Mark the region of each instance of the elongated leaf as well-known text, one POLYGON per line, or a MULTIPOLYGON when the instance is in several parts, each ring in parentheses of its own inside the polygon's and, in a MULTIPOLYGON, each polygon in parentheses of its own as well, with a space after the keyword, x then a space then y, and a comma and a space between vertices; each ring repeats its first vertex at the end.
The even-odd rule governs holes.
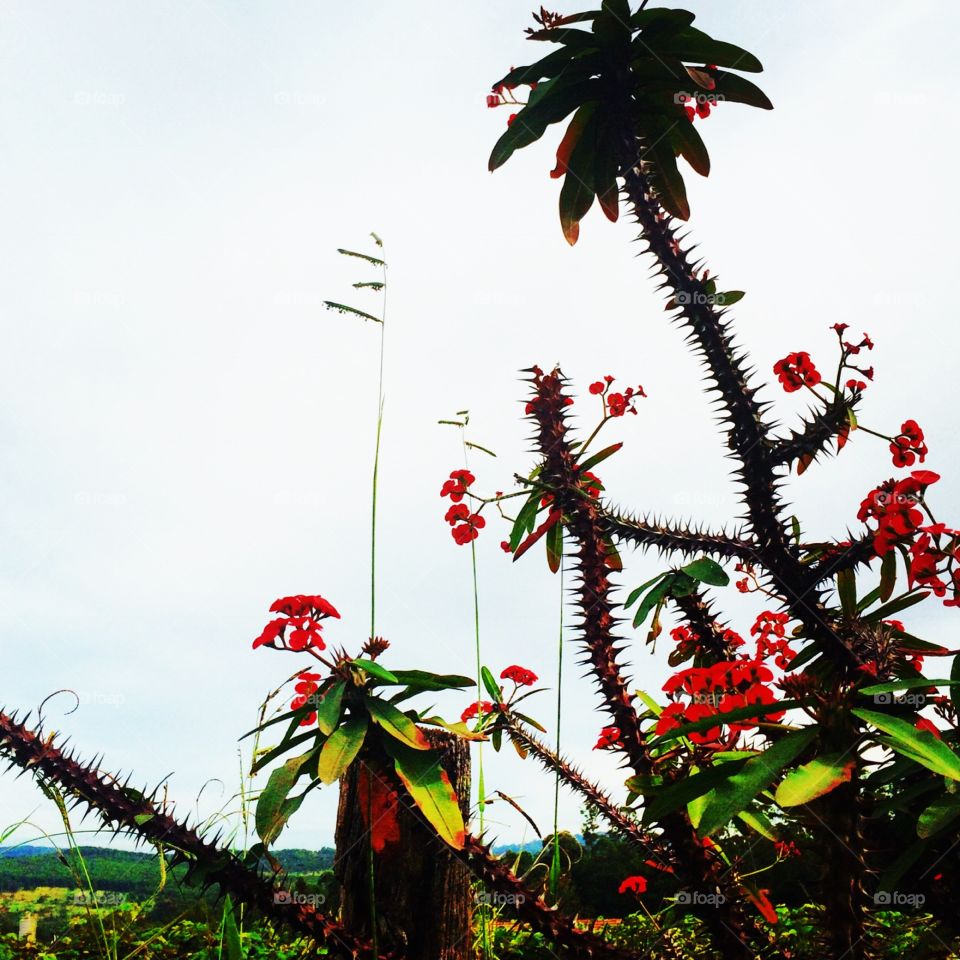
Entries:
POLYGON ((710 171, 710 159, 705 143, 693 123, 684 116, 677 120, 671 131, 674 146, 695 171, 702 176, 708 176, 710 171))
POLYGON ((539 492, 534 492, 526 502, 519 512, 512 529, 509 544, 511 552, 515 552, 521 541, 526 534, 534 529, 537 514, 539 509, 541 496, 539 492))
POLYGON ((414 802, 442 839, 456 849, 462 849, 465 841, 465 829, 459 802, 448 775, 441 766, 439 754, 434 750, 421 751, 413 750, 396 740, 388 740, 384 743, 388 753, 393 757, 396 771, 414 802))
POLYGON ((867 695, 871 695, 905 689, 948 686, 956 686, 960 684, 960 680, 928 679, 924 677, 897 680, 860 688, 859 693, 867 695))
POLYGON ((423 689, 436 691, 454 688, 465 688, 475 685, 475 679, 461 675, 444 675, 418 670, 393 670, 392 673, 400 683, 405 684, 423 689))
POLYGON ((590 457, 584 463, 577 465, 577 471, 582 475, 617 452, 622 448, 623 443, 619 442, 607 447, 590 457))
POLYGON ((943 829, 960 816, 960 796, 947 794, 937 799, 923 811, 918 819, 917 830, 918 837, 924 839, 929 838, 943 829))
POLYGON ((366 716, 359 716, 351 719, 335 730, 325 743, 320 753, 317 771, 318 778, 325 784, 331 784, 340 778, 359 753, 364 741, 368 727, 368 720, 366 716))
POLYGON ((661 121, 651 125, 649 130, 644 131, 642 159, 650 165, 651 180, 655 188, 658 200, 669 213, 681 220, 687 221, 690 216, 690 209, 683 178, 679 172, 670 134, 670 127, 661 121))
POLYGON ((558 524, 562 517, 562 511, 556 508, 551 509, 547 517, 540 525, 516 550, 513 557, 514 562, 521 557, 556 524, 558 524))
POLYGON ((716 78, 716 86, 713 94, 720 100, 739 103, 761 109, 772 110, 773 104, 762 90, 752 82, 736 74, 721 72, 716 78))
POLYGON ((673 57, 688 62, 695 62, 736 69, 746 72, 762 72, 763 68, 759 60, 747 51, 733 44, 716 40, 690 25, 673 34, 666 42, 656 45, 656 51, 659 55, 673 57))
MULTIPOLYGON (((719 293, 716 295, 715 302, 719 307, 730 307, 742 300, 746 295, 744 291, 736 290, 719 293)), ((799 543, 799 534, 798 530, 799 524, 793 532, 795 541, 799 543)))
POLYGON ((652 801, 646 805, 643 816, 643 823, 648 824, 656 821, 688 804, 697 798, 705 795, 738 772, 747 761, 745 759, 715 765, 671 784, 655 793, 652 801))
POLYGON ((388 684, 400 684, 401 682, 395 674, 375 662, 371 660, 361 658, 351 661, 352 665, 359 667, 365 672, 376 679, 388 684))
POLYGON ((951 671, 951 681, 955 684, 950 691, 951 702, 960 710, 960 655, 954 659, 951 671))
POLYGON ((234 906, 231 897, 227 895, 223 903, 222 926, 223 955, 228 960, 243 960, 243 948, 239 929, 237 925, 234 906))
POLYGON ((550 571, 555 574, 560 569, 563 552, 563 524, 557 523, 550 528, 545 539, 547 560, 550 571))
POLYGON ((864 618, 866 622, 875 622, 892 617, 893 615, 911 607, 925 599, 929 595, 929 591, 921 591, 918 593, 910 594, 889 602, 871 613, 868 617, 864 618))
POLYGON ((639 605, 633 620, 633 625, 636 629, 645 621, 650 612, 666 598, 677 579, 676 574, 671 573, 665 576, 663 580, 648 592, 639 605))
POLYGON ((768 788, 783 768, 795 759, 817 736, 818 730, 813 727, 787 734, 758 756, 746 762, 742 770, 716 788, 700 821, 698 832, 701 836, 708 836, 721 828, 741 811, 748 807, 759 793, 768 788))
POLYGON ((882 741, 892 749, 912 759, 934 772, 955 780, 960 780, 960 757, 951 750, 949 746, 925 730, 918 730, 908 721, 882 713, 860 709, 852 709, 851 713, 877 729, 888 735, 888 739, 882 741))
POLYGON ((423 717, 420 722, 423 724, 437 726, 448 731, 461 738, 473 741, 484 741, 488 739, 486 733, 471 731, 466 723, 459 721, 451 723, 438 716, 423 717))
POLYGON ((341 680, 334 684, 325 694, 317 706, 317 725, 324 734, 330 735, 338 725, 341 713, 343 696, 346 688, 346 682, 341 680))
POLYGON ((499 685, 496 681, 492 673, 486 666, 481 668, 481 679, 484 687, 495 703, 502 703, 502 695, 499 685))
POLYGON ((417 750, 428 750, 430 746, 426 738, 411 719, 391 704, 377 697, 364 697, 364 702, 373 721, 392 737, 405 744, 417 750))
POLYGON ((837 575, 837 588, 842 610, 846 617, 853 617, 857 611, 857 601, 856 576, 852 569, 841 570, 837 575))
POLYGON ((255 758, 250 771, 255 773, 267 766, 282 755, 292 749, 309 740, 316 739, 322 742, 323 737, 318 735, 315 730, 308 730, 300 735, 285 741, 273 748, 267 750, 255 758))
POLYGON ((556 179, 567 173, 572 152, 579 140, 586 126, 596 109, 596 103, 588 103, 581 107, 575 112, 557 149, 556 166, 550 174, 551 178, 556 179))
POLYGON ((701 557, 686 565, 681 568, 682 572, 702 583, 719 586, 725 586, 729 584, 729 576, 717 562, 707 557, 701 557))
POLYGON ((831 791, 844 782, 849 782, 856 765, 855 761, 834 755, 820 757, 790 772, 779 785, 775 794, 775 800, 782 807, 798 806, 809 802, 831 791))
POLYGON ((777 842, 779 837, 775 827, 768 817, 758 809, 751 811, 742 811, 737 814, 737 818, 753 830, 772 842, 777 842))
POLYGON ((272 772, 265 787, 258 800, 255 812, 255 825, 258 835, 266 846, 272 843, 279 834, 286 822, 287 816, 284 811, 284 805, 299 776, 305 761, 309 759, 310 753, 289 760, 272 772))
POLYGON ((881 577, 878 598, 885 603, 890 600, 895 587, 897 576, 897 553, 891 549, 883 558, 881 565, 881 577))
POLYGON ((574 246, 579 236, 579 223, 592 206, 595 196, 595 165, 597 145, 597 127, 593 117, 589 117, 571 153, 559 200, 559 213, 562 230, 568 243, 574 246))

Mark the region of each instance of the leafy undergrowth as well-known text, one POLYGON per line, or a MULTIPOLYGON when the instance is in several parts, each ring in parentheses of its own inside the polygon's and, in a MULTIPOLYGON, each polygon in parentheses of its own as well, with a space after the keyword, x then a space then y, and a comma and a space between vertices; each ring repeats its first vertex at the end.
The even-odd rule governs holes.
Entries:
MULTIPOLYGON (((884 912, 872 914, 871 921, 877 960, 956 960, 960 955, 960 939, 943 932, 928 915, 884 912)), ((164 928, 145 926, 125 931, 124 942, 118 944, 118 956, 135 954, 138 958, 164 960, 188 956, 200 960, 217 960, 228 955, 215 924, 184 920, 164 928)), ((18 941, 15 934, 0 935, 0 960, 60 958, 70 960, 100 956, 95 939, 83 920, 77 920, 56 943, 31 947, 18 941)), ((291 939, 264 923, 242 933, 243 957, 248 960, 287 959, 327 956, 326 949, 316 950, 312 942, 304 938, 291 939)), ((654 960, 664 956, 662 933, 648 917, 638 912, 619 921, 596 922, 595 930, 613 942, 654 960)), ((784 946, 789 946, 793 960, 823 960, 823 947, 814 932, 822 926, 818 908, 807 906, 779 911, 784 946)), ((498 924, 493 931, 492 955, 495 960, 557 960, 556 947, 539 934, 520 931, 507 924, 498 924)), ((694 960, 722 960, 719 953, 707 950, 699 922, 688 916, 670 932, 671 956, 694 960)))

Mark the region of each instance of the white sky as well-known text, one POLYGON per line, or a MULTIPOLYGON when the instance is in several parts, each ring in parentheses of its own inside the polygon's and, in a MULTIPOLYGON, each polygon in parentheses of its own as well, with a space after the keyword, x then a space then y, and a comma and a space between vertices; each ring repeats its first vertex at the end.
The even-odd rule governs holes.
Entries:
MULTIPOLYGON (((628 445, 602 472, 615 501, 720 524, 738 513, 699 378, 631 246, 632 228, 589 214, 575 250, 564 243, 555 213, 559 182, 549 180, 557 133, 490 176, 485 163, 507 113, 484 109, 485 91, 506 68, 543 54, 523 39, 528 3, 314 3, 4 2, 0 4, 0 287, 4 348, 0 361, 0 527, 5 547, 0 558, 0 703, 24 711, 58 688, 74 688, 85 703, 68 717, 66 696, 47 705, 49 726, 70 733, 81 752, 150 784, 166 776, 183 813, 208 778, 219 778, 200 799, 202 817, 227 804, 238 783, 237 736, 250 728, 263 693, 297 667, 297 658, 249 649, 276 595, 320 591, 344 613, 327 638, 356 649, 367 627, 368 487, 376 390, 376 329, 321 310, 322 299, 345 299, 360 271, 333 250, 362 244, 371 228, 386 238, 391 280, 381 510, 380 628, 392 642, 394 666, 472 671, 469 552, 451 542, 438 486, 461 461, 456 433, 435 421, 468 406, 475 438, 501 455, 475 464, 483 489, 508 488, 513 471, 529 469, 517 369, 560 362, 581 388, 605 372, 648 390, 640 413, 608 429, 628 445)), ((958 449, 954 428, 956 320, 952 297, 958 192, 953 108, 960 9, 951 0, 730 1, 694 4, 702 28, 753 50, 768 67, 760 81, 778 108, 772 113, 725 105, 704 125, 715 168, 708 182, 689 174, 694 233, 723 287, 748 291, 735 316, 763 377, 785 352, 807 348, 825 369, 835 362, 832 322, 844 320, 874 336, 877 376, 861 420, 885 431, 914 416, 928 433, 941 518, 956 521, 958 449)), ((479 540, 484 661, 497 671, 516 661, 548 678, 555 673, 559 588, 538 550, 511 568, 495 524, 479 540)), ((811 536, 841 535, 867 489, 893 472, 883 445, 860 437, 843 454, 790 486, 811 536)), ((603 720, 567 646, 563 749, 616 789, 623 776, 592 745, 603 720)), ((498 757, 484 751, 488 789, 505 789, 549 829, 553 781, 509 751, 498 757)), ((278 845, 315 847, 332 841, 335 789, 315 793, 278 845)), ((0 826, 27 817, 55 831, 55 813, 29 783, 0 777, 0 826)), ((910 622, 921 636, 946 641, 957 615, 932 604, 910 622)), ((651 659, 633 634, 639 686, 659 689, 668 639, 651 659)), ((655 556, 631 559, 622 583, 636 586, 662 567, 655 556)), ((520 818, 497 807, 489 817, 501 838, 523 838, 520 818)), ((728 590, 724 601, 744 633, 756 608, 728 590)), ((578 802, 563 796, 562 823, 578 827, 578 802)), ((529 707, 546 723, 554 712, 551 692, 529 707)), ((786 420, 801 405, 772 390, 786 420)))

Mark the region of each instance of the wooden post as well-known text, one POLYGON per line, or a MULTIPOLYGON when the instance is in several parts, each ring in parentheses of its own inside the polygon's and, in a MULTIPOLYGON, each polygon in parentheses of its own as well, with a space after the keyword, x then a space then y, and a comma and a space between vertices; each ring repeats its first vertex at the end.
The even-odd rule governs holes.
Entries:
MULTIPOLYGON (((371 833, 367 827, 368 812, 361 809, 361 795, 366 805, 372 793, 366 778, 373 780, 384 796, 391 790, 399 794, 399 801, 389 813, 372 803, 374 845, 382 848, 373 852, 378 945, 381 951, 400 949, 407 960, 469 960, 472 954, 470 873, 452 856, 448 847, 409 810, 412 804, 383 755, 361 755, 361 763, 354 763, 341 781, 336 834, 335 872, 340 889, 342 922, 354 935, 370 938, 369 870, 371 833)), ((470 790, 470 756, 468 743, 445 731, 422 730, 439 755, 459 799, 465 822, 469 814, 470 790)))

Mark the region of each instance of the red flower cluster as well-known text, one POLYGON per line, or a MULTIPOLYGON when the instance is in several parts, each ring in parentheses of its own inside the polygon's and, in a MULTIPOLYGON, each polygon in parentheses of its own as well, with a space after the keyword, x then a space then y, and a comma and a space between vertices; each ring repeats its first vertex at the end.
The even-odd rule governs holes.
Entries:
POLYGON ((670 636, 678 645, 677 654, 681 659, 686 659, 696 653, 700 640, 699 635, 686 625, 681 625, 671 630, 670 636))
POLYGON ((623 392, 609 392, 615 378, 607 374, 602 381, 593 382, 589 388, 589 392, 594 395, 598 395, 603 398, 605 415, 612 418, 624 416, 628 411, 636 416, 637 412, 634 405, 637 399, 647 396, 642 386, 635 388, 629 387, 623 392))
POLYGON ((622 747, 621 732, 619 728, 615 726, 608 726, 601 729, 598 740, 593 749, 606 749, 612 747, 622 747))
POLYGON ((452 502, 457 503, 463 500, 464 495, 467 493, 468 487, 474 483, 476 479, 472 473, 465 469, 452 471, 448 479, 444 483, 440 492, 440 497, 445 497, 449 496, 452 502))
POLYGON ((789 354, 774 365, 773 372, 777 374, 784 389, 787 393, 794 392, 804 386, 813 387, 820 383, 822 378, 811 360, 809 353, 802 351, 789 354))
POLYGON ((679 94, 677 100, 684 105, 684 110, 689 121, 693 122, 695 117, 705 119, 710 116, 712 108, 717 106, 719 101, 714 96, 704 95, 700 95, 695 99, 695 103, 691 104, 692 97, 686 94, 679 94))
POLYGON ((476 478, 466 469, 452 471, 441 488, 440 497, 450 497, 453 504, 445 514, 445 520, 451 525, 453 538, 458 545, 464 545, 476 539, 479 530, 485 526, 485 519, 478 513, 472 513, 468 506, 461 502, 476 478))
POLYGON ((271 612, 286 613, 285 617, 274 619, 266 625, 260 636, 253 641, 253 649, 264 646, 295 651, 301 651, 310 647, 322 650, 326 648, 321 633, 322 627, 319 621, 328 617, 341 617, 336 609, 321 596, 298 595, 278 599, 270 607, 271 612))
POLYGON ((648 884, 646 879, 641 876, 632 876, 625 879, 620 885, 618 890, 619 894, 630 893, 637 895, 643 894, 647 889, 648 884))
POLYGON ((927 487, 940 479, 939 475, 930 471, 915 471, 908 477, 899 481, 889 480, 872 491, 862 502, 857 516, 860 521, 876 520, 878 525, 873 538, 874 549, 877 556, 884 557, 897 543, 912 539, 920 530, 924 516, 918 506, 920 498, 927 487))
MULTIPOLYGON (((705 667, 693 667, 680 671, 668 680, 663 689, 675 702, 668 705, 661 714, 656 725, 656 734, 661 735, 682 725, 753 705, 768 705, 776 702, 776 694, 766 685, 773 677, 772 671, 759 661, 744 658, 730 661, 724 661, 705 667), (676 699, 683 696, 689 697, 691 702, 685 703, 676 699)), ((713 727, 688 734, 688 738, 695 743, 718 746, 722 728, 720 723, 713 727)), ((747 718, 727 724, 731 731, 747 730, 757 725, 759 718, 747 718)), ((765 715, 767 719, 778 720, 784 715, 784 710, 765 715)))
POLYGON ((531 686, 537 682, 538 676, 532 671, 526 668, 516 665, 511 665, 504 669, 500 674, 500 678, 510 680, 520 686, 531 686))
POLYGON ((788 614, 765 611, 759 614, 751 630, 751 635, 757 637, 757 645, 756 656, 757 661, 765 660, 775 654, 775 663, 778 668, 785 669, 796 655, 796 651, 791 648, 786 638, 786 626, 790 618, 788 614))
POLYGON ((960 557, 960 531, 953 530, 939 523, 921 528, 921 535, 910 548, 911 560, 909 575, 911 584, 916 583, 931 590, 935 595, 942 598, 946 595, 948 588, 952 590, 952 598, 944 601, 944 606, 960 606, 960 570, 955 566, 960 557), (942 549, 939 542, 942 536, 949 537, 950 543, 942 549))
POLYGON ((907 420, 902 424, 900 434, 890 443, 890 450, 893 456, 893 464, 897 467, 913 466, 918 456, 922 464, 929 450, 924 441, 924 433, 915 420, 907 420))
MULTIPOLYGON (((306 705, 308 701, 316 692, 318 688, 317 682, 320 678, 320 674, 303 671, 298 676, 298 682, 294 688, 297 694, 290 703, 291 710, 296 710, 306 705)), ((300 722, 300 726, 307 726, 315 722, 317 714, 314 709, 300 722)))
POLYGON ((490 701, 479 701, 471 704, 465 709, 461 715, 461 721, 465 723, 472 718, 479 716, 485 716, 493 712, 494 706, 490 701))
POLYGON ((471 513, 468 507, 464 504, 453 504, 445 515, 445 519, 453 528, 451 532, 455 542, 459 545, 464 545, 477 538, 479 529, 485 527, 485 519, 479 514, 471 513))

